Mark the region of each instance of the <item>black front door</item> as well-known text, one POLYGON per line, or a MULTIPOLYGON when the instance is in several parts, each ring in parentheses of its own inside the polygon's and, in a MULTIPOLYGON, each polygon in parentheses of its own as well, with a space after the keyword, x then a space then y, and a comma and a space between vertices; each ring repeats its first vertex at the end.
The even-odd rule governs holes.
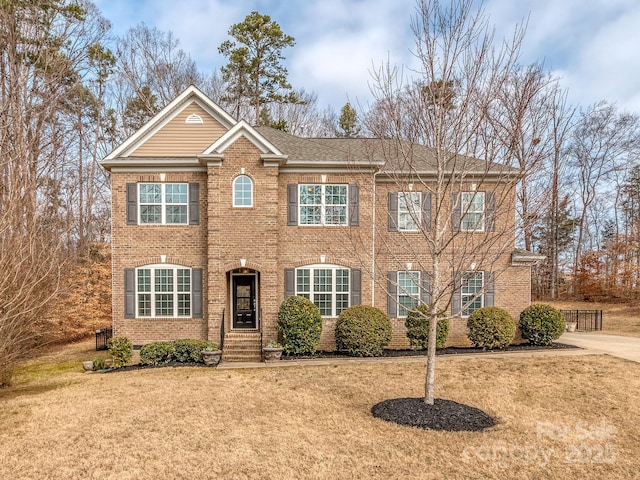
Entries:
POLYGON ((232 276, 233 308, 234 313, 233 322, 233 328, 239 328, 256 329, 256 312, 255 308, 256 302, 255 289, 256 281, 256 277, 251 275, 232 276))

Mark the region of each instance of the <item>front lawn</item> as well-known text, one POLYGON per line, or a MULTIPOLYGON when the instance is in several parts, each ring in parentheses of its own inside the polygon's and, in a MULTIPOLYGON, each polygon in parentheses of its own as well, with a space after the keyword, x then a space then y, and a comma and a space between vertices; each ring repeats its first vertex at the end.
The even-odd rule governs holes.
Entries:
POLYGON ((0 392, 0 478, 29 479, 111 478, 118 479, 195 478, 347 478, 520 479, 547 478, 618 479, 635 478, 640 450, 640 421, 636 411, 640 398, 640 365, 604 356, 462 358, 438 359, 436 396, 480 408, 497 419, 497 425, 483 433, 430 431, 400 426, 373 418, 369 411, 374 404, 389 398, 416 397, 422 394, 425 366, 420 363, 397 363, 228 370, 191 367, 153 369, 103 374, 83 374, 80 362, 89 352, 49 355, 47 364, 35 362, 16 373, 15 385, 0 392))

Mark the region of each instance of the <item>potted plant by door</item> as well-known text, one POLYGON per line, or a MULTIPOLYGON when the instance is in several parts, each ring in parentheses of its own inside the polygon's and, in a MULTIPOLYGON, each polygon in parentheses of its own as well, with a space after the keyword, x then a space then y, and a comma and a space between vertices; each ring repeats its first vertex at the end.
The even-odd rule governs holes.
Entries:
POLYGON ((201 353, 202 353, 204 364, 210 366, 215 366, 219 364, 221 359, 222 353, 217 344, 213 343, 209 343, 201 353))
POLYGON ((280 360, 283 350, 282 346, 277 342, 271 339, 263 349, 263 356, 265 362, 271 362, 280 360))

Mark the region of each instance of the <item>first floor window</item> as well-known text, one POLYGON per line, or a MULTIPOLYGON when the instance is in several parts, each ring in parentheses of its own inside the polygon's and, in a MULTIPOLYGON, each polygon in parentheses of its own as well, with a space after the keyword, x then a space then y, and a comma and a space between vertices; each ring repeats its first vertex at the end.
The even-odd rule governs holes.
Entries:
POLYGON ((136 270, 136 307, 137 317, 191 317, 191 269, 174 266, 167 266, 163 265, 155 267, 141 267, 136 270))
POLYGON ((298 187, 299 199, 298 203, 299 209, 299 225, 347 225, 347 209, 348 185, 301 184, 298 187))
POLYGON ((461 230, 470 232, 477 231, 484 231, 485 194, 484 192, 461 192, 460 205, 462 214, 461 223, 461 230))
POLYGON ((348 269, 336 266, 323 265, 318 267, 313 266, 300 268, 296 269, 296 285, 295 294, 310 299, 319 309, 322 316, 331 317, 336 317, 345 309, 349 307, 350 277, 350 270, 348 269))
POLYGON ((398 281, 397 292, 398 317, 406 317, 410 311, 418 306, 420 298, 420 272, 416 271, 399 271, 397 278, 398 281))
POLYGON ((468 272, 463 275, 461 291, 462 316, 469 316, 474 311, 483 307, 483 296, 481 293, 484 287, 484 272, 468 272))
POLYGON ((184 183, 140 183, 138 187, 139 201, 139 224, 188 224, 188 184, 184 183))

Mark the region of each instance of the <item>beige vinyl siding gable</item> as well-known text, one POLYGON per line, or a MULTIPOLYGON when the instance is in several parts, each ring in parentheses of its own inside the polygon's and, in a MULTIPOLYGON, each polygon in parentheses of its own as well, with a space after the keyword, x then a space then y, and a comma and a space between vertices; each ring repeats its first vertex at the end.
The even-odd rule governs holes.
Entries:
POLYGON ((226 130, 224 126, 208 114, 205 110, 193 102, 129 155, 137 157, 192 157, 200 153, 224 134, 226 130), (195 114, 202 118, 203 123, 184 123, 191 114, 195 114))

